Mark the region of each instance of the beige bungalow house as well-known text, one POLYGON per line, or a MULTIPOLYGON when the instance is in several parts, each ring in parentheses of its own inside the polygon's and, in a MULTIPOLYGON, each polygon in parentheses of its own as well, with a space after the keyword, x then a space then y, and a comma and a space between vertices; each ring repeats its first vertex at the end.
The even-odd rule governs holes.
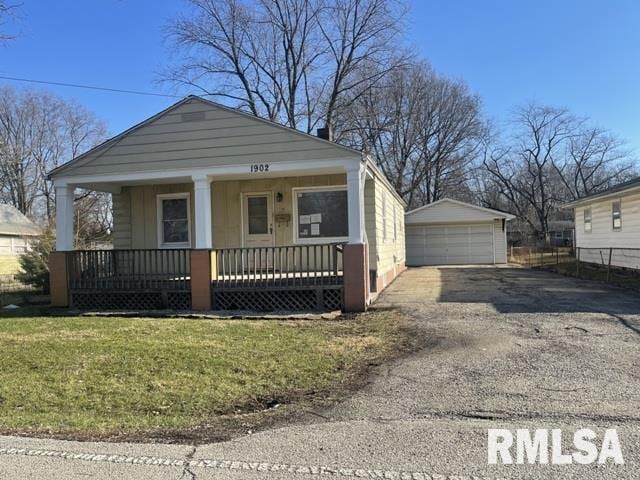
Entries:
POLYGON ((195 96, 189 96, 163 111, 50 172, 56 191, 56 214, 57 252, 51 257, 52 303, 80 308, 145 309, 153 308, 274 310, 343 308, 350 311, 363 311, 373 296, 405 268, 404 202, 368 156, 346 147, 195 96), (111 192, 114 206, 113 251, 73 251, 73 204, 75 187, 111 192))

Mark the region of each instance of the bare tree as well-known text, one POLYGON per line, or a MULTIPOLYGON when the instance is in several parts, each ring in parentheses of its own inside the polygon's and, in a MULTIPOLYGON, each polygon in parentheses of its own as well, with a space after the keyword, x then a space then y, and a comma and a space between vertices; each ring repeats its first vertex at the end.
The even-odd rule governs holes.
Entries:
POLYGON ((566 156, 561 162, 554 162, 554 166, 563 184, 566 188, 568 199, 573 200, 607 188, 614 184, 625 180, 635 173, 634 164, 630 152, 626 150, 623 142, 607 131, 593 127, 581 127, 578 132, 569 139, 566 156))
POLYGON ((356 98, 355 91, 365 92, 365 87, 376 83, 396 65, 390 61, 398 50, 393 41, 399 31, 403 10, 396 0, 340 0, 333 2, 322 0, 189 0, 193 12, 174 21, 169 30, 169 36, 181 57, 178 65, 164 75, 167 80, 193 88, 261 116, 310 132, 321 122, 331 125, 337 111, 356 98), (365 62, 375 62, 378 66, 371 75, 361 76, 365 62))
POLYGON ((534 104, 530 104, 515 111, 512 125, 515 132, 505 145, 493 145, 485 148, 483 166, 489 174, 487 186, 493 197, 492 202, 499 201, 503 206, 528 224, 537 238, 545 238, 549 230, 549 220, 558 214, 558 208, 561 203, 603 189, 631 172, 633 165, 627 152, 622 149, 622 143, 606 132, 589 127, 586 120, 577 118, 566 109, 534 104))
POLYGON ((439 75, 426 63, 414 65, 397 68, 386 77, 384 83, 368 89, 348 108, 338 124, 339 134, 351 137, 351 143, 368 151, 374 158, 396 188, 412 207, 435 201, 446 195, 469 198, 467 185, 470 168, 477 160, 487 124, 482 117, 479 99, 470 93, 464 84, 439 75))
POLYGON ((11 4, 3 0, 0 0, 0 44, 14 38, 14 35, 8 33, 4 27, 8 18, 13 17, 18 6, 17 4, 11 4))
POLYGON ((319 26, 328 48, 329 59, 328 94, 324 115, 325 124, 332 127, 337 111, 359 98, 355 92, 365 92, 368 88, 373 87, 387 74, 403 63, 406 59, 398 55, 399 50, 396 40, 401 29, 405 7, 400 2, 389 0, 336 0, 325 5, 319 26))
POLYGON ((501 194, 508 202, 511 209, 521 218, 525 219, 536 234, 545 235, 548 231, 549 216, 557 207, 561 199, 555 165, 562 161, 566 142, 575 134, 575 118, 565 109, 530 104, 517 110, 514 116, 516 132, 510 146, 487 154, 483 164, 495 181, 501 194))
POLYGON ((34 202, 38 195, 41 187, 42 177, 38 171, 38 160, 33 154, 33 150, 38 142, 39 126, 35 120, 39 108, 36 99, 31 95, 19 96, 14 90, 5 88, 0 91, 0 197, 4 202, 9 203, 19 209, 22 213, 31 216, 34 202))
MULTIPOLYGON (((54 221, 55 198, 53 188, 46 175, 49 171, 64 162, 73 158, 106 138, 106 129, 104 124, 91 113, 80 106, 44 92, 34 91, 17 91, 8 87, 0 88, 0 201, 12 204, 28 216, 41 220, 51 226, 54 221)), ((79 196, 80 201, 86 193, 79 196)))

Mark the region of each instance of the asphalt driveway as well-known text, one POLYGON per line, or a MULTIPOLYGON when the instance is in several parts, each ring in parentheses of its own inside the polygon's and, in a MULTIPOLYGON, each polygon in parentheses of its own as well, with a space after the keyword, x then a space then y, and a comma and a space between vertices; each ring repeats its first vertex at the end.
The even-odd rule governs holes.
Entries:
POLYGON ((318 476, 381 478, 605 478, 640 478, 640 298, 639 294, 528 269, 483 267, 447 268, 424 267, 407 270, 379 298, 374 308, 400 308, 412 318, 424 346, 417 352, 389 366, 380 367, 371 383, 349 400, 326 411, 312 412, 296 425, 250 435, 228 442, 197 447, 91 444, 0 437, 0 478, 71 478, 207 478, 311 478, 318 476), (486 438, 488 428, 561 428, 570 442, 574 431, 585 426, 601 434, 604 428, 617 428, 626 465, 512 466, 487 466, 486 438), (75 452, 106 457, 69 460, 75 452), (4 454, 2 448, 26 448, 25 452, 4 454), (177 463, 161 467, 151 464, 162 460, 177 463), (64 458, 53 453, 62 449, 70 455, 64 458), (108 461, 109 455, 121 455, 120 460, 108 461), (29 448, 46 453, 28 455, 29 448))

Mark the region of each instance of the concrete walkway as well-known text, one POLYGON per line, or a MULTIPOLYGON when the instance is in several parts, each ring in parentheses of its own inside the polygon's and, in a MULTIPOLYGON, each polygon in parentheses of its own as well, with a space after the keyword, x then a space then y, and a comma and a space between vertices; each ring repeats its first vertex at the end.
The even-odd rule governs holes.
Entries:
POLYGON ((250 435, 223 443, 196 447, 188 446, 85 443, 0 437, 0 479, 150 478, 157 479, 255 478, 268 479, 330 477, 343 478, 566 478, 571 479, 640 478, 640 300, 637 294, 546 273, 516 268, 469 267, 465 268, 424 268, 407 270, 378 300, 376 308, 399 307, 409 314, 425 339, 425 349, 380 370, 370 384, 350 399, 329 410, 310 414, 311 421, 250 435), (548 465, 487 466, 486 438, 488 428, 561 428, 569 442, 575 430, 588 426, 600 434, 604 428, 617 427, 626 464, 552 466, 548 465))

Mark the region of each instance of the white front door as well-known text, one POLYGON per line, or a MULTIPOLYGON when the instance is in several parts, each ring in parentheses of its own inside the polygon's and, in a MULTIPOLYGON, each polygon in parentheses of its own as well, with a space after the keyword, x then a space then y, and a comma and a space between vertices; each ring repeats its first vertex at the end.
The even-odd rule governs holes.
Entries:
POLYGON ((251 193, 243 194, 243 247, 269 247, 274 245, 272 206, 272 192, 266 193, 251 193))

